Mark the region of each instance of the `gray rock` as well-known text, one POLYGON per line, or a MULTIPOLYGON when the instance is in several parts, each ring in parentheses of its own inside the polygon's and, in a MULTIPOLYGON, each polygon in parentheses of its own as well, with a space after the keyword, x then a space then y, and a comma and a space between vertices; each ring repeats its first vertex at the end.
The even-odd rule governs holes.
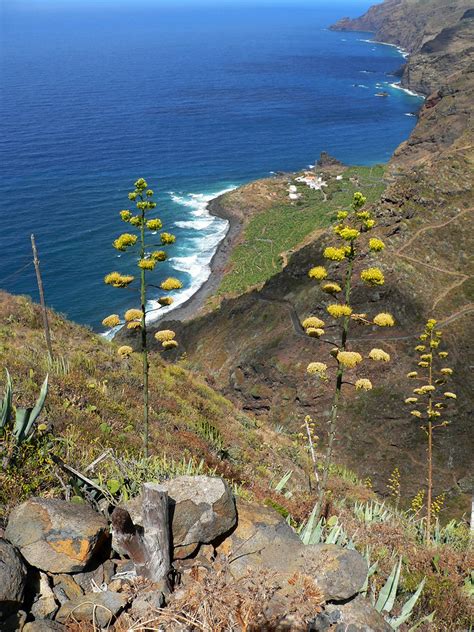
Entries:
POLYGON ((229 569, 234 578, 238 579, 244 576, 248 569, 259 567, 269 568, 280 571, 288 570, 303 547, 301 540, 286 522, 281 515, 272 509, 263 506, 237 499, 238 522, 237 527, 229 537, 224 540, 217 550, 218 554, 223 554, 231 561, 229 569))
POLYGON ((27 573, 25 565, 19 553, 14 546, 1 537, 0 540, 0 620, 4 619, 22 604, 27 573))
POLYGON ((302 547, 292 565, 294 569, 314 578, 324 594, 326 600, 340 601, 349 599, 360 591, 367 577, 368 568, 366 560, 356 551, 333 544, 316 544, 302 547))
POLYGON ((158 591, 141 592, 133 602, 130 607, 129 611, 132 616, 137 619, 144 619, 149 615, 154 613, 157 609, 162 608, 165 604, 165 598, 163 592, 156 590, 158 591))
POLYGON ((56 499, 32 498, 14 509, 10 516, 5 533, 6 539, 19 548, 24 558, 33 566, 41 570, 53 573, 70 573, 83 571, 91 561, 107 544, 109 539, 107 522, 105 518, 86 505, 79 505, 56 499))
POLYGON ((45 619, 39 619, 34 621, 26 623, 23 628, 23 632, 65 632, 66 630, 65 626, 61 624, 56 621, 45 619))
POLYGON ((53 591, 57 601, 61 605, 67 601, 75 599, 81 596, 84 592, 80 586, 75 582, 73 576, 65 574, 53 575, 53 585, 54 583, 53 591))
MULTIPOLYGON (((182 476, 166 481, 161 484, 169 494, 173 547, 188 547, 185 557, 190 554, 189 550, 195 551, 190 545, 201 543, 211 543, 228 532, 235 526, 237 517, 234 498, 231 490, 227 483, 221 478, 202 475, 198 476, 182 476)), ((141 511, 141 496, 124 505, 131 517, 135 525, 143 526, 141 511)))
POLYGON ((40 571, 39 575, 39 579, 36 597, 32 605, 31 612, 35 619, 52 619, 57 611, 59 607, 55 599, 55 595, 49 583, 48 576, 40 571))
POLYGON ((73 614, 75 620, 80 621, 92 622, 94 618, 98 626, 104 628, 110 624, 125 606, 128 601, 127 596, 109 591, 104 592, 88 593, 75 600, 67 602, 62 605, 56 616, 56 620, 61 623, 67 623, 73 614))
POLYGON ((328 604, 325 609, 328 614, 337 616, 338 622, 335 632, 389 632, 393 631, 392 627, 387 623, 382 615, 376 611, 367 599, 360 595, 348 602, 343 604, 328 604))

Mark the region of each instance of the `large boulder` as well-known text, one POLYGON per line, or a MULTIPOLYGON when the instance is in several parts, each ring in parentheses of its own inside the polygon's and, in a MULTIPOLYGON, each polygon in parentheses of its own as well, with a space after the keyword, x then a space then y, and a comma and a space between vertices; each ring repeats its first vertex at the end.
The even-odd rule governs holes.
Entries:
POLYGON ((75 621, 93 622, 94 621, 99 627, 104 628, 108 627, 129 601, 126 595, 117 593, 110 591, 88 593, 81 597, 63 604, 56 616, 56 621, 66 624, 71 620, 73 615, 75 621))
POLYGON ((26 623, 23 628, 22 632, 66 632, 66 628, 61 624, 55 621, 51 620, 40 619, 30 622, 26 623))
POLYGON ((24 591, 26 582, 27 570, 19 553, 14 546, 4 539, 0 537, 0 621, 5 618, 20 606, 23 601, 24 591))
POLYGON ((250 568, 263 567, 281 571, 286 571, 293 563, 303 546, 301 540, 280 514, 270 508, 239 499, 237 501, 238 523, 236 528, 229 537, 225 539, 218 548, 218 553, 225 555, 230 561, 229 570, 235 579, 239 579, 245 575, 250 568))
POLYGON ((323 592, 326 600, 342 601, 349 599, 359 593, 367 578, 368 568, 366 560, 356 551, 333 544, 317 544, 317 545, 302 546, 292 564, 294 569, 312 577, 323 592))
POLYGON ((105 518, 86 505, 79 505, 56 499, 32 498, 14 509, 10 516, 4 536, 18 548, 25 559, 34 567, 50 573, 71 573, 83 571, 109 542, 108 525, 105 518))
POLYGON ((295 573, 312 578, 324 594, 326 600, 346 600, 357 594, 365 583, 368 570, 366 560, 357 552, 337 545, 323 544, 305 546, 297 535, 280 515, 272 509, 251 503, 237 500, 238 525, 231 535, 218 547, 218 552, 226 555, 230 563, 228 568, 235 579, 240 579, 250 570, 264 568, 291 575, 295 573))
MULTIPOLYGON (((202 543, 207 544, 215 541, 228 532, 236 525, 237 516, 233 494, 228 484, 221 478, 202 475, 198 476, 181 476, 161 483, 162 487, 169 493, 170 517, 173 547, 175 547, 175 557, 184 557, 194 551, 197 544, 202 543), (179 550, 181 546, 187 555, 181 555, 179 550)), ((142 515, 142 497, 140 496, 123 506, 130 514, 135 525, 143 526, 142 515)))

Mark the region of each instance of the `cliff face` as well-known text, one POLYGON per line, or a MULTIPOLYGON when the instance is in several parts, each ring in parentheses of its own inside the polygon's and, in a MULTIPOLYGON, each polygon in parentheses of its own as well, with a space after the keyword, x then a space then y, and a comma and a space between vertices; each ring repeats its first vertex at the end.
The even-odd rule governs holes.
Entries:
MULTIPOLYGON (((401 404, 411 388, 405 377, 414 362, 412 349, 425 319, 435 317, 444 331, 455 374, 454 390, 458 393, 458 407, 452 424, 436 438, 436 493, 449 490, 452 503, 459 492, 470 490, 471 449, 473 436, 471 395, 473 345, 474 279, 472 224, 474 205, 472 197, 474 154, 472 111, 474 102, 472 48, 473 17, 466 2, 390 0, 373 8, 360 20, 338 22, 337 28, 374 30, 377 38, 416 51, 410 58, 403 79, 404 85, 429 93, 412 136, 397 149, 388 167, 387 189, 373 207, 387 248, 381 261, 388 284, 376 291, 357 286, 353 295, 358 312, 392 311, 399 325, 393 332, 355 332, 354 347, 364 353, 378 345, 388 349, 395 360, 383 371, 366 375, 378 385, 370 394, 348 394, 347 406, 340 416, 336 458, 354 467, 362 476, 371 476, 377 489, 383 493, 390 472, 398 465, 402 473, 404 495, 416 494, 424 478, 425 436, 401 404)), ((272 277, 262 288, 222 302, 219 309, 186 323, 172 323, 191 364, 210 373, 220 388, 245 409, 261 415, 273 423, 298 431, 303 415, 310 414, 319 421, 319 433, 324 439, 326 414, 332 393, 327 385, 316 385, 304 373, 308 361, 325 360, 325 350, 317 340, 306 338, 298 322, 309 314, 323 315, 328 298, 307 277, 308 268, 323 263, 321 253, 330 236, 327 232, 293 254, 283 271, 272 277)), ((252 187, 243 187, 239 193, 243 209, 252 208, 252 187)))
POLYGON ((343 18, 330 28, 334 30, 349 31, 374 31, 376 40, 394 44, 399 46, 410 52, 419 51, 426 42, 432 39, 445 28, 455 25, 472 6, 471 0, 387 0, 381 4, 378 4, 370 8, 362 17, 354 19, 343 18))

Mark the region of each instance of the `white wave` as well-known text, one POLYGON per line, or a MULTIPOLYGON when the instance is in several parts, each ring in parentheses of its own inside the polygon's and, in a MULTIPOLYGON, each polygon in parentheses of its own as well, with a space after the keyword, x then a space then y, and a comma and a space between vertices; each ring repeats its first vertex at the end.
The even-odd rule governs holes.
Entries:
POLYGON ((405 113, 405 116, 414 117, 418 116, 414 113, 405 113))
MULTIPOLYGON (((383 45, 392 47, 396 49, 400 54, 402 56, 406 59, 409 55, 409 54, 406 50, 399 46, 395 44, 384 42, 368 39, 359 39, 358 41, 364 42, 367 43, 383 45)), ((376 48, 372 48, 373 51, 376 48)))
POLYGON ((174 270, 187 273, 191 277, 191 282, 180 290, 168 293, 175 300, 171 306, 160 307, 157 300, 150 300, 147 306, 149 313, 147 321, 152 322, 178 307, 191 298, 208 279, 211 273, 211 262, 219 244, 227 233, 229 226, 229 221, 209 214, 208 205, 210 201, 236 188, 234 185, 218 192, 210 194, 201 193, 179 194, 170 191, 170 198, 177 204, 191 209, 191 220, 179 220, 174 223, 178 227, 191 229, 196 231, 196 236, 189 237, 183 246, 194 254, 171 257, 168 261, 174 270))
POLYGON ((402 87, 400 82, 396 82, 394 83, 389 83, 388 85, 393 88, 402 91, 411 96, 416 97, 421 99, 425 99, 425 96, 403 87, 402 87))

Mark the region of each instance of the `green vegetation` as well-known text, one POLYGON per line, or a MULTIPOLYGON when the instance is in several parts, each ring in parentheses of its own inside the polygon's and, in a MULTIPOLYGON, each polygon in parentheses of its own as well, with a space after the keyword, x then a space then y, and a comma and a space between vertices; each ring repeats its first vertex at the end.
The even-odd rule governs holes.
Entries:
MULTIPOLYGON (((315 231, 327 227, 335 218, 336 212, 350 204, 354 192, 363 188, 370 203, 378 199, 385 186, 383 179, 384 169, 382 165, 371 167, 351 167, 344 171, 341 180, 337 180, 335 175, 327 176, 327 186, 321 191, 310 189, 306 184, 296 182, 295 177, 290 178, 289 183, 296 186, 301 198, 293 203, 289 200, 287 189, 284 196, 280 194, 275 198, 270 195, 271 203, 268 208, 263 209, 251 218, 244 232, 243 242, 234 249, 230 259, 230 271, 224 278, 219 289, 219 294, 232 293, 241 293, 264 282, 282 269, 285 257, 304 243, 315 231)), ((269 194, 274 193, 271 180, 268 180, 269 194)))

